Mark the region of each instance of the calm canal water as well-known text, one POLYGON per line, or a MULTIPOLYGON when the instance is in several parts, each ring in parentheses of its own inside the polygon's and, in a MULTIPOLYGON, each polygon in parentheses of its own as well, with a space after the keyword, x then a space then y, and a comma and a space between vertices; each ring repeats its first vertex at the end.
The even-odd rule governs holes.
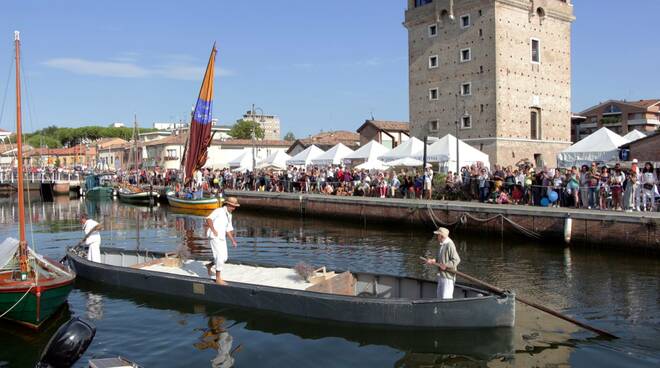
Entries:
MULTIPOLYGON (((92 345, 76 366, 85 368, 89 358, 121 355, 148 367, 228 367, 233 361, 238 367, 329 366, 391 367, 440 366, 504 366, 653 367, 660 366, 660 261, 654 256, 632 255, 622 252, 590 249, 566 248, 561 244, 541 244, 517 240, 502 242, 499 237, 471 236, 468 230, 452 235, 462 259, 460 270, 588 322, 621 337, 613 341, 597 338, 593 334, 543 313, 517 303, 516 327, 512 329, 413 331, 378 330, 292 319, 276 315, 129 291, 78 280, 68 300, 68 308, 41 333, 36 335, 6 322, 0 323, 0 367, 28 367, 33 365, 40 351, 59 324, 74 315, 91 320, 98 329, 92 345)), ((293 265, 301 261, 333 268, 427 277, 432 277, 430 270, 418 263, 418 256, 435 252, 436 246, 431 234, 402 226, 372 226, 288 217, 270 213, 256 213, 240 209, 234 216, 239 242, 238 249, 230 249, 230 258, 293 265)), ((164 250, 184 249, 197 254, 210 254, 202 235, 202 217, 174 213, 166 207, 141 208, 110 201, 97 202, 59 198, 53 203, 34 202, 30 211, 29 240, 42 253, 57 259, 63 256, 65 247, 75 243, 83 236, 75 216, 85 210, 104 225, 102 246, 164 250)), ((15 200, 0 198, 0 238, 17 235, 15 200)))

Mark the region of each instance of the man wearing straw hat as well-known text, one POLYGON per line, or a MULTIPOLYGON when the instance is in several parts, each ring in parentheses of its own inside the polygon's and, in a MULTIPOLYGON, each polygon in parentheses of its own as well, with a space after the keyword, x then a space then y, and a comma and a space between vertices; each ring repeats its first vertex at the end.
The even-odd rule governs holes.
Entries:
POLYGON ((228 197, 225 202, 224 206, 214 210, 206 219, 206 224, 208 227, 207 236, 210 240, 210 244, 213 254, 213 261, 206 266, 211 276, 211 268, 215 263, 216 271, 216 283, 223 285, 227 284, 222 278, 221 273, 224 265, 228 258, 228 253, 226 241, 227 236, 231 240, 233 247, 237 247, 237 243, 233 234, 232 214, 240 205, 236 197, 228 197))
POLYGON ((439 227, 434 233, 437 237, 440 247, 437 254, 437 258, 431 258, 427 260, 427 264, 436 265, 442 270, 437 274, 438 278, 437 297, 441 299, 452 299, 453 295, 454 285, 456 276, 452 273, 446 272, 445 269, 450 269, 457 270, 457 267, 460 262, 460 258, 458 254, 454 243, 449 237, 449 230, 443 227, 439 227))

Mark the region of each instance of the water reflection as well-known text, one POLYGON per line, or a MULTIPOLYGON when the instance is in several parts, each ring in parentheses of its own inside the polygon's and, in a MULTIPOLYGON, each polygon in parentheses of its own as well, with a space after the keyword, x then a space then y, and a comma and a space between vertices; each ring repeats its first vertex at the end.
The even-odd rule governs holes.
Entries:
POLYGON ((225 328, 226 319, 222 316, 211 316, 208 320, 208 328, 201 329, 202 335, 200 341, 194 344, 194 347, 199 350, 204 350, 208 349, 217 350, 217 354, 211 361, 211 366, 214 368, 228 368, 233 366, 235 361, 233 355, 239 351, 240 351, 241 345, 232 350, 233 338, 229 333, 228 328, 225 328))
MULTIPOLYGON (((255 356, 246 352, 253 350, 276 355, 291 335, 299 339, 294 343, 316 349, 314 353, 329 358, 341 353, 334 349, 350 349, 355 355, 345 363, 355 365, 358 355, 364 365, 416 365, 428 361, 437 364, 506 366, 512 364, 526 366, 598 361, 612 366, 660 364, 660 335, 657 329, 660 306, 658 300, 660 261, 654 258, 595 249, 561 247, 526 241, 493 241, 488 237, 472 237, 467 229, 452 233, 462 259, 461 270, 503 288, 515 290, 521 295, 623 337, 615 342, 590 340, 592 334, 518 303, 515 328, 503 336, 501 332, 464 332, 437 331, 429 333, 367 330, 350 326, 328 326, 308 321, 292 321, 281 316, 234 310, 206 313, 219 306, 192 306, 188 302, 172 300, 163 306, 154 296, 145 296, 134 301, 137 306, 148 308, 154 319, 162 318, 172 311, 198 317, 223 316, 225 326, 240 322, 231 331, 234 342, 251 341, 235 359, 248 365, 255 356), (371 346, 378 346, 380 355, 370 353, 371 346), (259 335, 260 340, 253 342, 245 337, 259 335), (377 361, 366 361, 373 357, 384 357, 377 361)), ((229 249, 230 259, 281 264, 292 266, 301 261, 334 269, 382 273, 432 278, 432 272, 417 261, 419 255, 436 251, 437 244, 429 233, 418 228, 370 225, 293 217, 241 209, 234 217, 239 247, 229 249)), ((34 236, 45 254, 60 259, 66 246, 78 241, 81 235, 76 216, 81 211, 90 212, 104 227, 102 245, 133 249, 137 247, 211 258, 203 230, 203 213, 176 213, 165 207, 154 208, 130 206, 114 201, 65 200, 49 203, 33 203, 29 211, 34 227, 34 236)), ((87 290, 101 296, 98 321, 112 327, 99 329, 99 337, 106 333, 119 340, 138 329, 143 329, 147 322, 131 317, 135 305, 122 306, 125 310, 113 310, 107 304, 133 300, 128 290, 115 291, 110 298, 100 285, 91 285, 87 290)), ((0 198, 0 237, 16 234, 17 217, 15 201, 0 198)), ((70 300, 73 309, 83 316, 95 304, 94 298, 76 298, 76 290, 70 300)), ((167 346, 180 339, 178 330, 155 337, 167 346)), ((199 339, 199 332, 182 342, 190 349, 199 339)), ((290 347, 289 357, 306 356, 302 348, 290 347)), ((140 352, 149 356, 152 347, 145 343, 140 352)), ((207 363, 211 359, 207 349, 203 352, 207 363)))
POLYGON ((86 306, 87 318, 91 320, 103 320, 103 299, 101 295, 93 293, 92 291, 87 294, 86 306))

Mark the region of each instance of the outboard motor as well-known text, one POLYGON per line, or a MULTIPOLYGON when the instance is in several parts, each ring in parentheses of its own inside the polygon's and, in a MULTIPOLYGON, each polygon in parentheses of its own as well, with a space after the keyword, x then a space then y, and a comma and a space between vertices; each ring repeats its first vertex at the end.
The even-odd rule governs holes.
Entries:
POLYGON ((67 368, 72 366, 85 352, 95 336, 96 330, 95 326, 87 322, 75 317, 60 327, 52 337, 46 346, 39 361, 36 366, 38 368, 67 368))

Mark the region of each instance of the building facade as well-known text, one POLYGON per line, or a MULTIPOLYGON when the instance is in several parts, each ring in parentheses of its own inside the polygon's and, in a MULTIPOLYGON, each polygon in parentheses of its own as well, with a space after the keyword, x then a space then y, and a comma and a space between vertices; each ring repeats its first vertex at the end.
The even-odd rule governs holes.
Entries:
POLYGON ((374 140, 386 147, 391 149, 408 140, 410 135, 410 124, 406 122, 372 120, 366 120, 364 124, 357 129, 357 132, 360 136, 360 145, 364 145, 373 140, 374 140))
POLYGON ((450 133, 488 154, 491 162, 507 165, 526 159, 534 160, 539 164, 555 165, 556 153, 570 145, 571 97, 571 25, 573 21, 573 7, 570 0, 409 0, 404 22, 409 34, 409 95, 411 134, 421 139, 425 136, 441 137, 450 133))
POLYGON ((660 127, 660 99, 647 99, 645 100, 632 101, 618 100, 610 100, 589 108, 578 114, 585 119, 582 121, 573 121, 572 134, 573 141, 578 141, 599 129, 605 127, 620 135, 624 135, 635 129, 645 133, 652 132, 660 127))
POLYGON ((280 120, 278 116, 272 115, 267 115, 259 114, 252 111, 248 111, 243 115, 242 120, 251 121, 257 121, 264 130, 264 140, 280 140, 281 138, 280 120))

